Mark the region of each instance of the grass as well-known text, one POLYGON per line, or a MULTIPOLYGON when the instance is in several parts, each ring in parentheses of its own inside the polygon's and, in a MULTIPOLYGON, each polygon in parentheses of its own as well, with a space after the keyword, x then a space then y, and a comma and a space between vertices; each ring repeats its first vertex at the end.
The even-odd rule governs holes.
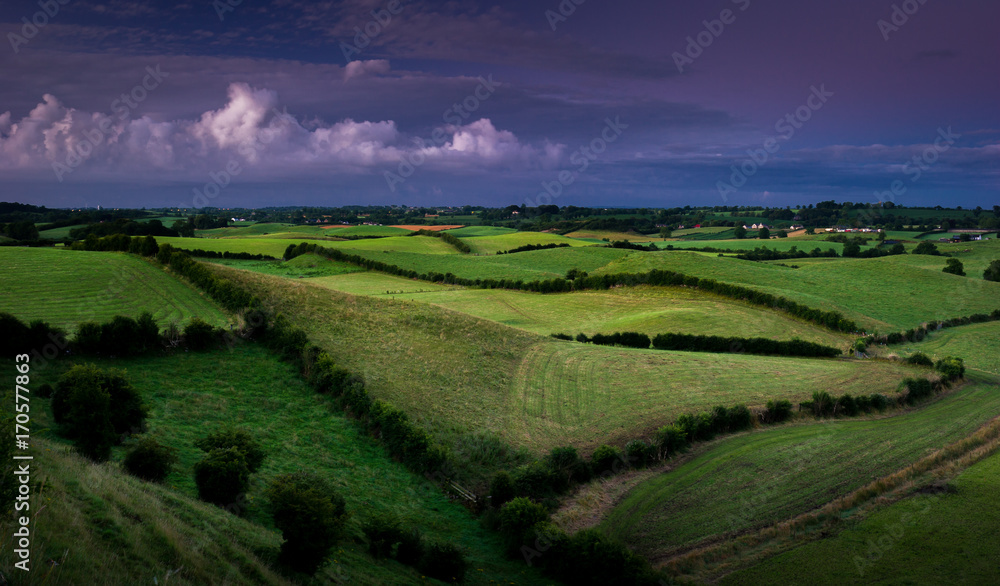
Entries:
POLYGON ((302 242, 322 245, 333 244, 333 241, 319 243, 314 239, 281 239, 261 237, 218 238, 155 237, 159 245, 169 244, 177 248, 192 250, 198 249, 216 252, 245 252, 251 254, 260 254, 280 258, 289 244, 298 244, 302 242))
POLYGON ((364 272, 364 269, 345 263, 333 261, 311 253, 296 257, 289 261, 259 261, 228 259, 210 259, 213 263, 266 274, 290 278, 312 278, 351 274, 364 272))
POLYGON ((107 321, 116 315, 138 316, 142 311, 150 311, 161 326, 174 321, 182 323, 198 316, 215 325, 227 324, 228 318, 207 296, 190 286, 171 277, 154 263, 121 253, 72 251, 50 248, 2 247, 0 251, 0 263, 5 268, 0 273, 0 307, 24 320, 42 319, 56 326, 72 329, 83 321, 107 321))
POLYGON ((260 223, 246 226, 228 227, 205 230, 196 230, 196 236, 204 238, 241 238, 268 235, 279 233, 298 233, 300 237, 311 236, 327 236, 328 231, 319 226, 299 225, 284 223, 260 223))
MULTIPOLYGON (((814 308, 840 311, 864 327, 884 332, 904 330, 928 321, 992 311, 1000 306, 1000 284, 946 274, 940 271, 909 266, 910 256, 899 256, 870 259, 838 259, 802 264, 800 270, 767 263, 757 263, 689 252, 663 252, 659 253, 635 253, 599 269, 595 273, 644 272, 653 269, 665 269, 752 287, 788 298, 814 308)), ((795 265, 799 261, 784 261, 795 265)))
POLYGON ((1000 453, 994 455, 968 468, 950 484, 956 492, 949 494, 916 494, 854 523, 834 537, 812 542, 770 559, 751 569, 732 574, 721 580, 722 584, 869 584, 876 583, 939 584, 951 583, 984 584, 994 581, 1000 556, 995 545, 995 537, 1000 531, 1000 518, 994 513, 999 505, 995 482, 1000 475, 1000 453), (802 568, 809 568, 809 579, 803 579, 802 568))
POLYGON ((466 226, 466 227, 448 230, 448 233, 459 238, 498 236, 508 234, 518 233, 516 229, 490 226, 466 226))
POLYGON ((696 457, 673 470, 640 484, 614 508, 600 526, 603 531, 626 542, 651 559, 661 559, 698 543, 769 524, 804 513, 913 462, 931 451, 968 435, 1000 412, 1000 392, 994 379, 977 378, 972 385, 915 412, 885 419, 828 421, 820 424, 793 425, 727 438, 710 445, 696 457))
MULTIPOLYGON (((539 584, 544 582, 518 562, 504 560, 498 537, 485 529, 467 511, 424 480, 388 458, 384 450, 334 407, 329 399, 312 391, 296 374, 293 367, 282 362, 257 344, 247 343, 225 350, 203 353, 188 352, 127 360, 94 360, 99 367, 123 368, 150 408, 149 434, 179 450, 179 463, 159 491, 192 509, 197 496, 192 467, 204 454, 193 445, 197 439, 222 426, 233 425, 251 430, 268 454, 260 470, 252 478, 240 524, 255 523, 255 552, 271 560, 281 539, 271 525, 263 493, 267 480, 277 475, 307 469, 326 478, 345 498, 352 517, 336 558, 351 580, 369 584, 423 582, 415 570, 393 563, 374 563, 352 539, 361 539, 361 521, 377 514, 392 514, 420 528, 427 536, 459 544, 466 550, 470 564, 469 583, 487 584, 491 579, 539 584)), ((128 518, 129 502, 106 495, 81 508, 82 515, 115 517, 116 507, 128 518)), ((36 411, 34 424, 42 429, 51 423, 36 411)), ((46 371, 46 377, 54 381, 59 371, 46 371)), ((212 507, 196 506, 218 517, 212 507)), ((116 539, 128 539, 110 527, 116 539)), ((115 461, 122 457, 121 449, 116 450, 115 461)), ((222 583, 215 580, 204 580, 199 583, 222 583)), ((117 470, 109 464, 109 475, 117 470)), ((47 471, 48 463, 38 462, 47 471)))
MULTIPOLYGON (((831 248, 835 250, 838 255, 842 253, 844 245, 838 242, 816 241, 804 241, 798 238, 786 238, 780 239, 775 238, 767 240, 751 239, 716 240, 706 241, 707 240, 660 241, 655 244, 660 248, 666 248, 672 245, 675 249, 702 248, 714 248, 728 250, 748 251, 758 248, 766 247, 771 250, 788 251, 794 247, 807 253, 818 247, 824 252, 831 248)), ((863 250, 872 247, 864 245, 863 250)))
POLYGON ((39 234, 39 238, 46 239, 64 239, 70 237, 70 231, 74 229, 87 226, 85 224, 77 224, 79 225, 74 225, 40 231, 39 234))
POLYGON ((571 246, 589 246, 589 243, 549 233, 537 232, 514 232, 514 233, 486 236, 462 237, 463 241, 471 247, 473 254, 495 254, 500 251, 504 251, 527 245, 567 244, 571 246))
POLYGON ((589 240, 595 240, 600 241, 606 239, 610 241, 621 241, 626 240, 632 242, 647 242, 661 240, 657 234, 649 235, 645 235, 633 232, 621 232, 601 230, 578 230, 565 235, 570 238, 589 240))
POLYGON ((377 273, 368 272, 313 279, 309 281, 345 293, 378 296, 427 303, 541 334, 584 332, 588 335, 618 331, 636 331, 653 335, 665 332, 767 338, 788 340, 796 337, 817 343, 846 348, 853 339, 792 318, 782 313, 765 310, 743 303, 685 288, 640 287, 546 295, 506 290, 468 289, 418 281, 377 273))
POLYGON ((690 353, 612 348, 569 342, 539 344, 532 349, 518 368, 510 410, 510 434, 517 444, 542 449, 568 444, 591 449, 602 443, 623 442, 638 437, 650 437, 655 429, 672 422, 681 414, 709 411, 715 406, 743 404, 762 407, 768 400, 782 398, 798 403, 817 390, 856 394, 876 392, 892 394, 903 377, 914 374, 912 369, 889 363, 867 363, 839 360, 818 360, 727 354, 690 353))
POLYGON ((298 244, 302 242, 340 249, 356 253, 403 253, 428 255, 459 255, 456 249, 440 239, 426 236, 396 237, 318 242, 314 239, 269 238, 264 237, 230 238, 186 238, 158 237, 156 242, 190 250, 197 249, 219 252, 245 252, 251 254, 262 254, 280 258, 289 244, 298 244))
POLYGON ((322 246, 339 249, 353 253, 367 252, 382 253, 404 253, 430 255, 456 255, 460 254, 458 250, 440 238, 420 235, 422 236, 396 236, 380 238, 330 242, 322 244, 322 246))
POLYGON ((921 342, 887 347, 884 352, 896 352, 904 356, 920 351, 927 354, 933 358, 938 359, 948 356, 957 356, 963 358, 967 367, 1000 376, 1000 326, 1000 322, 988 322, 979 324, 974 324, 941 330, 933 333, 921 342))
POLYGON ((356 225, 358 226, 347 226, 336 228, 331 228, 324 230, 323 235, 335 237, 357 236, 374 237, 397 236, 404 236, 412 232, 406 229, 388 226, 356 225))

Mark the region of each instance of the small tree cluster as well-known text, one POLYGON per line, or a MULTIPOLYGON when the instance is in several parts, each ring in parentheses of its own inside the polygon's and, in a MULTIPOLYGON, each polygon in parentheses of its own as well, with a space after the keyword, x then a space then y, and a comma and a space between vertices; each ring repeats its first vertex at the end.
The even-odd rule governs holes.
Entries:
POLYGON ((225 507, 236 504, 247 491, 251 474, 257 471, 265 457, 265 453, 260 445, 248 431, 226 428, 211 434, 195 442, 196 447, 207 453, 194 467, 196 483, 201 500, 225 507))
POLYGON ((344 524, 348 517, 344 498, 336 492, 326 480, 312 473, 301 471, 276 477, 269 484, 266 494, 275 525, 282 533, 284 540, 281 546, 279 559, 282 564, 296 571, 311 575, 317 570, 341 535, 344 524))
POLYGON ((168 475, 178 460, 176 449, 161 444, 153 438, 144 437, 131 446, 124 459, 123 464, 125 470, 134 476, 152 482, 162 482, 168 475))
POLYGON ((406 565, 414 566, 425 575, 447 582, 459 582, 463 580, 467 570, 467 565, 464 552, 454 544, 426 539, 416 527, 403 527, 399 520, 393 516, 380 515, 371 518, 364 523, 362 529, 368 544, 369 553, 377 558, 390 558, 406 565))
POLYGON ((102 370, 93 365, 75 365, 60 378, 52 399, 52 410, 55 421, 59 424, 62 435, 74 441, 77 448, 83 455, 95 461, 106 461, 110 456, 112 447, 119 444, 130 435, 144 430, 147 409, 140 395, 126 379, 124 371, 114 369, 102 370))

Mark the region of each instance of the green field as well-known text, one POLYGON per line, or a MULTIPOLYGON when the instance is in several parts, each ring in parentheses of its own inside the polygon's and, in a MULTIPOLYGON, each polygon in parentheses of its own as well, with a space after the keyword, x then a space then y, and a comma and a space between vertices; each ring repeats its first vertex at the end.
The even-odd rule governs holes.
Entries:
POLYGON ((603 241, 601 240, 615 241, 646 242, 662 240, 657 234, 649 235, 645 235, 633 232, 619 232, 600 230, 580 230, 566 234, 567 237, 587 241, 603 241))
POLYGON ((319 242, 311 239, 297 239, 258 237, 234 238, 185 238, 159 237, 155 240, 160 244, 170 244, 176 247, 190 250, 197 249, 218 252, 245 252, 251 254, 262 254, 280 258, 289 244, 298 244, 302 242, 340 249, 354 253, 382 254, 391 253, 405 253, 432 256, 443 255, 459 255, 458 251, 441 239, 427 236, 413 236, 409 237, 392 237, 352 240, 328 241, 319 242))
POLYGON ((448 233, 459 238, 480 237, 497 236, 517 233, 516 229, 488 226, 466 226, 466 227, 448 230, 448 233))
MULTIPOLYGON (((242 518, 258 524, 260 534, 276 546, 277 533, 273 530, 263 493, 268 478, 306 468, 330 481, 346 498, 352 517, 347 530, 348 540, 338 547, 342 554, 334 556, 353 579, 371 583, 423 583, 417 570, 394 563, 375 564, 364 552, 364 546, 349 541, 360 536, 362 520, 388 512, 417 527, 430 537, 460 544, 467 550, 470 566, 468 583, 487 584, 492 580, 545 583, 516 561, 504 561, 497 536, 487 531, 460 505, 451 501, 438 489, 428 490, 424 479, 389 459, 380 445, 362 433, 356 425, 333 407, 329 399, 312 391, 292 367, 253 343, 207 353, 189 353, 128 360, 93 361, 100 367, 122 368, 150 407, 149 433, 164 443, 179 449, 180 461, 164 484, 173 490, 173 498, 197 499, 192 466, 204 455, 192 443, 221 426, 234 425, 250 429, 269 455, 260 470, 253 477, 242 518)), ((43 426, 51 422, 37 414, 36 425, 43 426)), ((53 382, 59 372, 49 370, 44 375, 53 382)))
POLYGON ((266 274, 291 278, 314 278, 365 272, 362 268, 350 264, 333 261, 310 253, 296 257, 288 261, 261 261, 226 259, 209 259, 212 263, 266 274))
POLYGON ((514 232, 514 233, 491 236, 462 237, 463 241, 471 247, 473 254, 493 254, 527 245, 568 244, 570 246, 589 246, 589 243, 554 234, 538 232, 514 232))
POLYGON ((88 252, 48 248, 27 248, 1 247, 0 252, 0 310, 12 313, 25 321, 40 319, 62 328, 72 328, 84 321, 107 321, 116 315, 138 316, 144 311, 150 311, 161 326, 174 322, 183 323, 196 316, 216 325, 224 325, 228 320, 225 314, 204 294, 168 275, 155 263, 122 253, 88 252))
POLYGON ((39 238, 46 239, 54 239, 56 240, 70 238, 70 231, 74 229, 87 226, 84 224, 78 224, 80 225, 75 225, 45 230, 39 232, 39 238))
POLYGON ((470 289, 417 281, 374 272, 367 272, 313 279, 308 282, 351 294, 381 296, 432 304, 496 322, 542 334, 583 332, 588 335, 618 331, 635 331, 652 335, 665 332, 748 337, 764 337, 786 340, 797 338, 842 348, 849 346, 851 338, 790 317, 783 313, 764 310, 747 304, 685 288, 639 287, 545 295, 507 290, 470 289))
POLYGON ((243 226, 218 228, 206 230, 196 230, 196 236, 203 238, 241 238, 276 234, 281 233, 298 233, 300 237, 313 236, 327 236, 328 231, 319 226, 312 226, 289 224, 261 223, 243 226))
POLYGON ((638 485, 614 508, 600 526, 603 531, 625 541, 653 560, 662 560, 674 553, 704 541, 771 524, 804 513, 903 467, 934 450, 969 435, 1000 412, 1000 389, 995 378, 977 378, 975 384, 912 413, 884 419, 855 421, 837 420, 819 424, 789 425, 716 441, 680 467, 638 485))
POLYGON ((909 267, 910 256, 897 256, 872 259, 839 259, 802 265, 798 270, 767 263, 758 263, 687 252, 664 252, 659 253, 635 253, 599 269, 594 273, 643 272, 655 269, 668 269, 691 275, 749 286, 788 298, 811 307, 839 311, 863 326, 884 332, 904 330, 928 321, 992 311, 1000 306, 1000 284, 949 275, 937 270, 909 267))
POLYGON ((883 353, 890 352, 906 356, 919 351, 938 359, 947 356, 958 356, 964 359, 967 367, 1000 376, 1000 322, 988 322, 941 330, 931 334, 921 342, 890 346, 882 350, 883 353))
POLYGON ((765 561, 752 569, 734 573, 721 580, 721 584, 765 584, 786 585, 903 583, 908 584, 985 584, 995 582, 1000 553, 996 546, 996 537, 1000 532, 1000 516, 995 514, 999 503, 996 483, 1000 475, 1000 454, 995 454, 969 468, 950 484, 957 493, 951 494, 916 494, 851 525, 835 537, 809 543, 765 561), (808 577, 803 576, 802 568, 810 569, 808 577))
POLYGON ((509 410, 509 435, 517 444, 542 449, 569 444, 591 449, 602 443, 623 443, 636 437, 651 437, 655 429, 674 421, 680 414, 710 411, 715 405, 762 407, 768 400, 785 398, 796 403, 809 397, 815 390, 827 390, 835 394, 894 393, 901 379, 919 372, 893 363, 804 359, 728 354, 692 353, 612 348, 572 342, 540 343, 531 349, 518 369, 509 410))
POLYGON ((324 230, 323 235, 330 237, 362 236, 367 237, 404 236, 412 232, 406 229, 386 226, 358 225, 354 226, 335 227, 324 230))
MULTIPOLYGON (((823 240, 807 240, 800 238, 786 238, 780 239, 775 238, 767 240, 751 239, 727 240, 685 240, 679 241, 673 240, 656 242, 657 246, 662 249, 672 246, 676 249, 703 248, 712 248, 724 250, 746 251, 766 247, 771 250, 782 251, 788 251, 795 247, 798 251, 810 252, 818 247, 824 252, 830 249, 835 250, 839 256, 843 250, 843 244, 836 242, 830 242, 823 240)), ((872 246, 863 246, 862 250, 872 248, 872 246)))

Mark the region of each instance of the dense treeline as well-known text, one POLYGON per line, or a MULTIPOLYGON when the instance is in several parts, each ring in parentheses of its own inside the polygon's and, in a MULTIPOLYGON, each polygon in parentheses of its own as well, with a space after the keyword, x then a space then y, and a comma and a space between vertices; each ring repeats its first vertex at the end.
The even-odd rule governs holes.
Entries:
POLYGON ((659 249, 656 245, 651 242, 647 245, 643 245, 624 240, 626 241, 612 241, 606 246, 610 248, 643 251, 658 251, 659 249))
POLYGON ((130 236, 153 236, 176 237, 180 236, 179 230, 165 227, 160 220, 154 219, 147 222, 139 222, 125 218, 119 218, 113 221, 88 224, 80 227, 71 229, 69 233, 70 238, 75 240, 85 238, 92 234, 97 237, 103 237, 118 234, 122 234, 130 236))
POLYGON ((84 241, 73 243, 70 247, 74 250, 97 251, 109 251, 128 252, 142 256, 155 256, 159 250, 158 244, 153 236, 137 237, 132 237, 122 234, 117 234, 100 238, 93 234, 89 234, 84 241))
POLYGON ((283 260, 287 261, 305 254, 315 252, 317 245, 314 243, 310 243, 302 242, 297 245, 293 244, 289 244, 283 255, 283 260))
POLYGON ((434 231, 421 229, 406 235, 409 236, 427 236, 439 238, 443 240, 450 245, 461 252, 466 254, 471 252, 471 248, 464 242, 455 236, 444 231, 434 231))
POLYGON ((497 288, 530 291, 542 293, 555 293, 579 290, 605 290, 619 286, 649 285, 654 286, 684 286, 786 312, 794 316, 836 331, 851 332, 859 330, 856 323, 847 319, 839 312, 814 309, 785 298, 739 285, 724 283, 710 279, 694 277, 671 271, 655 269, 646 273, 627 273, 579 276, 572 280, 557 278, 547 280, 526 282, 512 279, 470 279, 457 276, 451 273, 424 273, 333 249, 317 247, 316 253, 331 259, 356 265, 367 269, 415 279, 489 289, 497 288))
POLYGON ((836 357, 842 355, 842 351, 836 348, 797 339, 781 341, 758 337, 749 338, 664 333, 654 337, 652 343, 654 348, 662 350, 732 353, 742 353, 768 355, 808 357, 836 357))
MULTIPOLYGON (((794 246, 787 251, 771 250, 765 246, 746 252, 737 255, 736 258, 743 260, 760 261, 780 260, 810 258, 833 258, 839 256, 835 250, 831 248, 824 251, 817 247, 808 253, 794 246)), ((717 252, 714 250, 705 250, 708 252, 717 252)))
POLYGON ((567 243, 549 243, 547 244, 528 244, 508 250, 496 252, 498 255, 532 251, 568 247, 571 245, 567 243))

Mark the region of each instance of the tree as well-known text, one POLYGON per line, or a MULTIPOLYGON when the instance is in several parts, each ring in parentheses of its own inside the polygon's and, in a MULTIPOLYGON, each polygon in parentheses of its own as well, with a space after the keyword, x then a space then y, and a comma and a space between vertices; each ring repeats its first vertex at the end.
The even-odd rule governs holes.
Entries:
POLYGON ((280 475, 272 480, 266 492, 275 525, 281 531, 284 538, 280 552, 280 559, 286 566, 310 575, 316 571, 340 536, 347 517, 345 501, 326 480, 306 471, 280 475))
POLYGON ((163 445, 152 438, 144 437, 129 450, 123 462, 124 467, 131 475, 153 482, 162 482, 169 474, 173 466, 178 460, 176 449, 163 445))
POLYGON ((949 258, 942 272, 953 274, 960 276, 965 276, 964 268, 963 264, 960 260, 953 258, 949 258))
POLYGON ((984 280, 996 282, 1000 282, 1000 260, 994 260, 984 272, 983 276, 984 280))
POLYGON ((734 231, 734 235, 736 239, 743 239, 747 236, 747 231, 745 227, 741 226, 737 226, 734 231))
POLYGON ((258 470, 266 456, 266 454, 261 446, 250 433, 241 429, 223 428, 195 442, 195 446, 206 452, 211 452, 212 450, 233 448, 239 451, 243 456, 250 473, 254 473, 258 470))
POLYGON ((938 250, 935 244, 929 241, 921 241, 911 254, 934 255, 939 255, 941 254, 938 250))
POLYGON ((781 230, 777 232, 777 236, 779 239, 782 238, 787 238, 788 234, 786 230, 781 230))
POLYGON ((661 237, 661 238, 666 239, 671 237, 672 235, 672 230, 668 227, 665 227, 661 228, 659 233, 661 237))
POLYGON ((250 472, 242 452, 235 448, 231 447, 224 449, 213 449, 201 460, 194 465, 195 479, 200 498, 204 501, 222 506, 236 504, 248 488, 250 472))
POLYGON ((905 247, 902 243, 897 243, 891 247, 889 251, 889 255, 900 255, 906 253, 905 247))
POLYGON ((9 237, 16 240, 37 240, 39 236, 38 231, 34 223, 28 220, 12 222, 4 226, 4 233, 9 237))
POLYGON ((844 245, 842 256, 846 258, 854 258, 859 257, 861 253, 860 247, 856 242, 851 242, 844 245))
POLYGON ((62 435, 74 440, 81 453, 96 461, 106 460, 110 455, 111 447, 120 443, 123 438, 144 430, 147 410, 139 394, 124 377, 124 372, 113 369, 103 371, 92 365, 76 365, 60 378, 52 400, 53 418, 60 424, 62 435))
POLYGON ((758 238, 761 239, 769 239, 770 237, 770 231, 767 227, 763 227, 759 229, 758 234, 758 238))

